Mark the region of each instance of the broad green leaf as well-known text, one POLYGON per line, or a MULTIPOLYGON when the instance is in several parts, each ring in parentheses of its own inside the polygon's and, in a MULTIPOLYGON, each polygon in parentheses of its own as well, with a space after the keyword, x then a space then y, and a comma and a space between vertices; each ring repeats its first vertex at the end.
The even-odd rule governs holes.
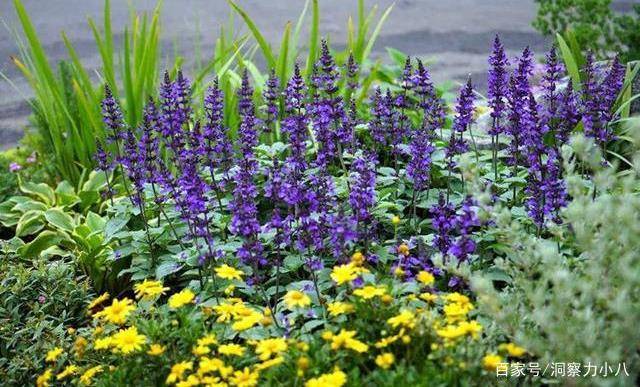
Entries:
POLYGON ((74 221, 72 217, 66 213, 60 208, 56 207, 57 208, 52 208, 46 211, 44 215, 46 219, 50 224, 56 228, 60 229, 67 232, 72 232, 74 228, 74 221))
POLYGON ((102 232, 105 228, 105 226, 107 222, 106 220, 95 213, 90 211, 87 215, 86 218, 85 223, 94 233, 99 231, 102 235, 102 232))
POLYGON ((23 214, 18 221, 15 233, 17 237, 20 237, 34 234, 41 230, 44 227, 43 212, 38 210, 30 210, 23 214))
POLYGON ((60 242, 63 238, 60 234, 49 230, 45 230, 38 235, 34 240, 23 246, 18 249, 18 253, 21 257, 26 258, 35 258, 43 251, 55 245, 60 242))
POLYGON ((36 196, 43 200, 46 204, 51 206, 55 204, 55 194, 53 189, 44 183, 40 183, 24 182, 20 181, 19 186, 21 191, 27 194, 36 196))
POLYGON ((57 199, 57 204, 61 206, 72 206, 80 201, 80 198, 77 196, 73 187, 67 180, 60 182, 56 188, 55 192, 57 199))

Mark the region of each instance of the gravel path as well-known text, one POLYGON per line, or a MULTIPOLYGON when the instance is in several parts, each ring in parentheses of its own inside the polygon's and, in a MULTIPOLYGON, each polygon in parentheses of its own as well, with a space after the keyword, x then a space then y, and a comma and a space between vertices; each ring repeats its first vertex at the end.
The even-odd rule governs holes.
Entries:
MULTIPOLYGON (((486 59, 492 37, 498 32, 512 56, 528 44, 537 52, 545 50, 549 44, 530 25, 537 7, 532 0, 396 0, 394 8, 383 29, 373 53, 374 57, 386 57, 385 47, 393 47, 414 56, 422 56, 434 61, 430 67, 436 82, 448 79, 462 80, 470 73, 479 87, 485 83, 486 59)), ((95 68, 100 62, 86 19, 89 15, 99 20, 101 16, 102 0, 59 0, 48 2, 40 0, 23 0, 47 51, 53 60, 65 59, 66 53, 60 38, 60 30, 64 29, 87 66, 95 68)), ((198 32, 202 35, 202 52, 210 52, 220 24, 226 22, 229 11, 226 1, 188 0, 169 0, 164 2, 163 19, 163 44, 170 50, 174 42, 178 42, 183 53, 191 57, 198 32)), ((0 82, 0 148, 5 148, 16 143, 28 121, 29 107, 23 98, 30 96, 28 86, 8 59, 18 51, 6 28, 0 27, 0 70, 9 76, 19 88, 18 93, 5 81, 0 82)), ((301 0, 241 0, 237 1, 252 15, 268 40, 277 45, 286 21, 295 21, 305 3, 301 0)), ((356 0, 321 0, 321 33, 330 36, 333 45, 342 45, 346 40, 345 26, 348 15, 356 15, 356 0)), ((119 40, 128 15, 130 2, 125 0, 112 0, 114 32, 119 40)), ((10 28, 18 27, 11 0, 1 0, 0 5, 0 17, 10 28)), ((156 1, 140 0, 134 3, 137 10, 151 10, 156 1)), ((368 4, 377 4, 383 9, 395 2, 388 0, 369 0, 368 4)))

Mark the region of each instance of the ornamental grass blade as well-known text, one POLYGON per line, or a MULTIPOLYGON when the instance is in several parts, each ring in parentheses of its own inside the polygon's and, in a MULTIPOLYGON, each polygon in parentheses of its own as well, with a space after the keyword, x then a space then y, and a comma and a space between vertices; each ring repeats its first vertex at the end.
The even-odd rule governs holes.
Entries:
POLYGON ((275 59, 272 51, 270 46, 256 25, 247 13, 240 7, 232 1, 228 0, 229 3, 234 10, 241 16, 253 35, 261 49, 266 61, 268 68, 275 68, 275 59))

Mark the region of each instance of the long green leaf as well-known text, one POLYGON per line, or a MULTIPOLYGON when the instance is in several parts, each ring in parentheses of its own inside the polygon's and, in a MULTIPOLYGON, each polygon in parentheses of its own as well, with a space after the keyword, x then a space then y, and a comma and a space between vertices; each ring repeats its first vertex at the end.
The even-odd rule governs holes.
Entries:
POLYGON ((312 0, 312 17, 311 28, 309 38, 309 50, 307 59, 305 75, 307 78, 311 76, 312 69, 314 64, 316 60, 319 41, 319 7, 318 0, 312 0))
POLYGON ((291 28, 291 24, 289 21, 286 25, 281 44, 279 50, 279 54, 277 68, 277 72, 279 79, 283 82, 288 79, 288 75, 289 68, 288 63, 289 53, 288 55, 289 47, 289 43, 291 28))
POLYGON ((571 79, 574 90, 579 91, 582 87, 580 73, 579 69, 571 50, 562 36, 557 32, 556 37, 558 44, 560 50, 566 67, 568 72, 571 79))
POLYGON ((389 15, 393 8, 393 5, 390 5, 385 11, 379 20, 370 37, 364 50, 362 55, 361 62, 366 61, 370 53, 381 30, 382 26, 389 15))
POLYGON ((268 68, 275 68, 275 64, 276 64, 274 56, 270 46, 256 25, 247 13, 240 7, 232 1, 228 0, 229 3, 232 7, 243 19, 252 33, 254 37, 259 45, 265 58, 268 68))

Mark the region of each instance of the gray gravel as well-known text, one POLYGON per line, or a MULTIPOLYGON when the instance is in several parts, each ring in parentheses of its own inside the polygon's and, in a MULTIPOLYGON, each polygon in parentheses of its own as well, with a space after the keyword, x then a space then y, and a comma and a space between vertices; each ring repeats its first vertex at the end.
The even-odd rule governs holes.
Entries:
MULTIPOLYGON (((524 46, 530 45, 535 52, 543 52, 549 45, 530 25, 536 10, 535 2, 528 0, 396 0, 394 8, 383 29, 373 53, 374 57, 386 57, 385 47, 394 47, 411 55, 432 59, 431 71, 436 82, 449 79, 464 80, 470 73, 479 87, 486 82, 486 59, 493 35, 499 33, 511 55, 515 56, 524 46)), ((60 31, 64 30, 75 45, 84 63, 91 68, 97 68, 99 61, 91 33, 86 23, 87 15, 100 20, 103 2, 99 0, 23 0, 36 28, 51 59, 60 60, 67 56, 60 38, 60 31)), ((226 1, 188 0, 166 0, 163 5, 163 43, 169 50, 176 41, 186 56, 191 56, 198 33, 202 36, 203 53, 210 52, 219 30, 219 25, 227 21, 229 10, 226 1)), ((31 96, 28 86, 9 60, 10 55, 16 55, 17 49, 7 29, 0 27, 0 70, 9 76, 17 86, 18 92, 6 82, 0 81, 0 148, 5 148, 16 143, 28 121, 29 107, 23 98, 31 96)), ((301 0, 240 0, 237 2, 252 15, 268 40, 277 45, 286 21, 295 21, 305 3, 301 0)), ((356 15, 356 0, 321 0, 321 33, 329 36, 335 46, 343 45, 346 40, 345 28, 348 15, 356 15)), ((129 13, 130 2, 123 0, 112 0, 114 33, 120 38, 129 13)), ((18 26, 11 0, 1 0, 0 5, 0 17, 11 29, 18 26)), ((156 1, 140 0, 133 3, 136 10, 151 10, 156 1)), ((382 10, 395 2, 388 0, 370 0, 369 4, 377 3, 382 10)), ((628 8, 632 2, 618 2, 622 8, 628 8)))

